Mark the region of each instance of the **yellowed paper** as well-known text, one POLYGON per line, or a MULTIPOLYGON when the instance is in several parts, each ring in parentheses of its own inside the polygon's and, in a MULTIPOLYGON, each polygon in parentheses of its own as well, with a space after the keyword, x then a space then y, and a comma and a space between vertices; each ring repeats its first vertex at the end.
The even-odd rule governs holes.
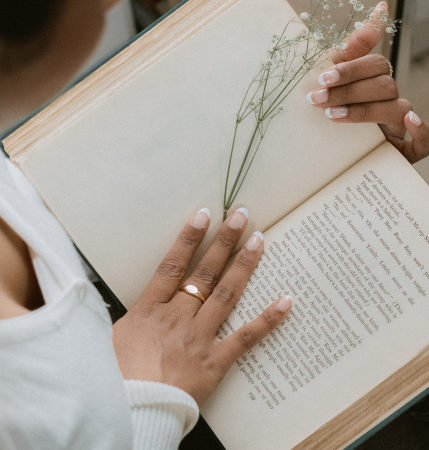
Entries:
MULTIPOLYGON (((285 0, 241 0, 159 61, 76 120, 28 156, 21 166, 88 260, 127 308, 135 302, 185 221, 200 208, 208 206, 213 214, 206 246, 222 219, 223 190, 236 113, 252 78, 258 72, 272 34, 281 32, 285 23, 296 15, 285 0)), ((285 113, 274 120, 233 208, 244 205, 250 210, 250 223, 246 236, 256 230, 265 230, 316 191, 381 143, 385 139, 376 125, 332 124, 320 110, 309 105, 305 98, 307 93, 318 85, 317 78, 322 68, 318 67, 302 82, 285 103, 285 113)), ((295 24, 295 31, 303 25, 295 24)))
POLYGON ((202 410, 202 414, 226 448, 253 450, 270 447, 290 450, 362 397, 416 356, 429 342, 427 323, 429 316, 429 211, 426 206, 429 199, 429 187, 391 144, 385 143, 265 233, 265 252, 233 313, 218 332, 219 337, 225 339, 238 327, 251 320, 276 298, 288 292, 296 301, 290 317, 255 348, 237 361, 214 396, 202 410), (240 416, 238 428, 228 426, 240 416))

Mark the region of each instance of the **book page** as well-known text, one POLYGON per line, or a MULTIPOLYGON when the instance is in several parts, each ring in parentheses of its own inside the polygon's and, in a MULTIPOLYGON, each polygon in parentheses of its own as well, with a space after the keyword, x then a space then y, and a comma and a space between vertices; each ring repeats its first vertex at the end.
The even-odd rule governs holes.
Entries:
POLYGON ((253 319, 275 299, 288 292, 296 302, 288 319, 257 346, 237 361, 214 396, 202 410, 202 414, 226 448, 243 449, 278 448, 291 449, 350 406, 413 358, 429 343, 428 319, 429 313, 429 187, 397 151, 390 144, 385 143, 266 232, 264 254, 232 314, 217 333, 222 340, 243 324, 253 319))
MULTIPOLYGON (((204 251, 222 220, 223 191, 237 112, 250 82, 258 72, 273 34, 281 33, 286 23, 296 14, 285 0, 240 0, 160 60, 77 118, 26 158, 21 167, 82 252, 119 299, 128 307, 135 302, 186 220, 202 207, 208 207, 212 213, 210 230, 199 254, 204 251)), ((305 100, 307 93, 318 86, 317 78, 323 69, 319 66, 301 82, 284 103, 285 111, 274 119, 232 210, 243 205, 250 210, 250 224, 244 239, 255 230, 263 231, 382 142, 385 138, 375 124, 335 124, 305 100)), ((294 36, 305 26, 294 22, 289 35, 294 36)), ((243 133, 243 143, 249 137, 243 133)))

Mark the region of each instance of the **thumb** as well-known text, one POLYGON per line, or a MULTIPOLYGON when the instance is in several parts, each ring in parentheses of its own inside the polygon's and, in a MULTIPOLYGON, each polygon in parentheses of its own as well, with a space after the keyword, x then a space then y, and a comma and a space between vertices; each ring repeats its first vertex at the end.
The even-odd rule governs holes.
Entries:
POLYGON ((366 55, 374 48, 385 34, 386 27, 382 23, 380 19, 388 16, 388 4, 384 1, 376 6, 371 16, 371 21, 364 21, 364 28, 352 32, 345 40, 348 45, 346 51, 333 51, 327 56, 336 64, 343 62, 351 61, 366 55))
POLYGON ((429 155, 429 127, 411 110, 404 118, 404 123, 413 140, 411 141, 404 141, 405 144, 401 152, 408 160, 412 164, 421 160, 429 155))

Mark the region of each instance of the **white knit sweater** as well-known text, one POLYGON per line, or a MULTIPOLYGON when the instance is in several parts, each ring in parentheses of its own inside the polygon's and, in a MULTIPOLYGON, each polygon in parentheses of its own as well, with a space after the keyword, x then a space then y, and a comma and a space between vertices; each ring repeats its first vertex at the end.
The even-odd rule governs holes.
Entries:
POLYGON ((86 276, 79 258, 61 226, 47 210, 29 182, 0 152, 0 215, 28 245, 46 305, 26 315, 0 321, 0 450, 77 449, 113 449, 176 449, 184 435, 192 429, 198 419, 198 408, 192 397, 175 387, 151 382, 123 381, 116 360, 111 341, 112 328, 107 311, 101 298, 86 276))

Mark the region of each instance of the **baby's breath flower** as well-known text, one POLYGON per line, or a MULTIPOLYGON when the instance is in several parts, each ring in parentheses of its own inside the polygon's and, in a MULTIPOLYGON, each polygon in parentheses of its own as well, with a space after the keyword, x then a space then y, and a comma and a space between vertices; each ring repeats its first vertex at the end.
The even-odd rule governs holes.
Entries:
MULTIPOLYGON (((315 66, 326 51, 332 49, 339 51, 344 51, 349 48, 346 40, 354 29, 359 30, 363 29, 366 23, 372 26, 375 30, 386 29, 390 39, 396 34, 399 21, 389 19, 387 13, 380 9, 375 17, 372 13, 378 8, 371 7, 365 8, 363 4, 366 0, 319 0, 312 2, 313 8, 302 13, 295 19, 307 22, 308 28, 294 35, 289 35, 289 30, 284 29, 282 33, 271 35, 272 44, 270 44, 266 58, 261 64, 262 68, 251 83, 248 93, 237 115, 236 128, 245 120, 255 120, 254 127, 255 138, 243 151, 246 156, 253 149, 257 151, 264 137, 270 122, 277 115, 281 116, 286 113, 286 107, 282 104, 304 75, 315 66), (329 10, 350 5, 344 13, 345 20, 343 24, 332 18, 329 10), (255 142, 257 135, 259 142, 255 142)), ((225 188, 224 217, 234 201, 252 163, 244 157, 241 167, 234 176, 230 166, 228 170, 225 188)), ((231 149, 231 158, 234 151, 236 142, 234 138, 231 149)))

